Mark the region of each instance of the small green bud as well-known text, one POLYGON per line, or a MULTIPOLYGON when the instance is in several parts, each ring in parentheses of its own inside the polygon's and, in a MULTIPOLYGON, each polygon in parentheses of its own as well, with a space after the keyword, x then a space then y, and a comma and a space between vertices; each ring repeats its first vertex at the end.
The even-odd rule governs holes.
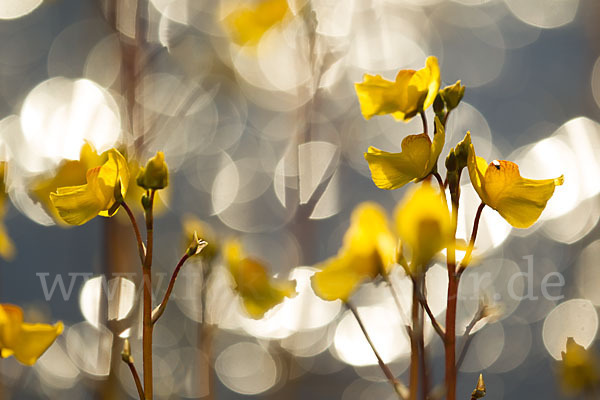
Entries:
POLYGON ((141 167, 136 180, 138 185, 139 186, 147 190, 155 190, 162 189, 168 186, 169 174, 168 168, 164 158, 163 152, 158 151, 156 155, 149 160, 145 167, 141 167))
POLYGON ((205 240, 199 239, 197 235, 197 232, 194 231, 192 241, 188 247, 187 251, 187 255, 191 257, 192 256, 199 254, 208 244, 205 240))
POLYGON ((448 173, 453 172, 453 173, 457 171, 458 169, 458 164, 457 159, 455 155, 454 149, 451 149, 446 159, 445 164, 448 173))
POLYGON ((129 340, 126 338, 124 342, 122 353, 121 352, 122 360, 126 363, 131 364, 134 362, 131 353, 131 349, 129 340))
POLYGON ((434 100, 433 105, 433 109, 436 114, 440 113, 444 111, 445 105, 440 93, 438 93, 434 100))
POLYGON ((142 207, 143 205, 144 210, 149 210, 151 207, 151 203, 150 196, 146 194, 144 194, 141 199, 142 207))
POLYGON ((454 153, 455 153, 458 165, 458 169, 461 170, 467 166, 468 159, 471 143, 471 139, 470 134, 468 131, 464 139, 455 146, 454 153))
POLYGON ((462 86, 459 79, 454 85, 448 86, 443 89, 439 92, 439 96, 441 96, 443 100, 446 105, 447 110, 450 111, 457 107, 464 95, 465 90, 465 86, 462 86))
POLYGON ((476 388, 473 391, 471 396, 471 400, 476 400, 485 397, 486 393, 486 389, 482 374, 480 374, 476 388))

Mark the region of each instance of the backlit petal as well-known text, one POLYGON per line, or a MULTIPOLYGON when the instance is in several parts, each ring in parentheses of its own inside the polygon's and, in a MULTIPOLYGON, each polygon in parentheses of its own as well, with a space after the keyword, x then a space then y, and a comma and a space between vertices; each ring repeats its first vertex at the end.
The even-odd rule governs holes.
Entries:
POLYGON ((355 87, 362 113, 365 119, 369 119, 375 115, 383 115, 393 113, 400 113, 393 115, 398 119, 403 119, 403 112, 399 103, 402 93, 395 82, 389 81, 378 75, 373 76, 365 73, 363 83, 356 83, 355 87))
POLYGON ((485 175, 484 187, 488 197, 489 206, 495 209, 513 226, 517 228, 527 228, 536 222, 554 192, 555 186, 563 184, 563 176, 555 179, 535 180, 522 178, 517 165, 508 161, 494 161, 489 166, 485 175))
POLYGON ((63 331, 63 325, 61 321, 54 325, 42 324, 33 324, 23 323, 17 340, 13 345, 14 356, 17 360, 26 365, 33 365, 36 361, 50 346, 63 331))
POLYGON ((93 168, 88 173, 88 184, 84 185, 58 188, 56 193, 51 193, 50 198, 59 215, 65 223, 72 225, 81 225, 87 222, 96 216, 102 210, 105 205, 105 200, 98 197, 98 190, 93 190, 100 168, 93 168), (91 186, 89 182, 92 182, 91 186))
POLYGON ((407 194, 402 202, 398 206, 395 219, 398 233, 403 244, 407 245, 411 253, 411 271, 416 273, 422 271, 436 254, 447 246, 453 239, 451 219, 448 208, 439 192, 428 184, 423 184, 412 192, 407 194))
POLYGON ((369 164, 373 181, 378 188, 390 190, 396 189, 411 181, 424 178, 429 172, 427 168, 430 162, 432 144, 428 136, 424 134, 410 135, 404 138, 401 145, 402 149, 402 153, 391 153, 380 150, 371 146, 365 154, 365 158, 369 164))

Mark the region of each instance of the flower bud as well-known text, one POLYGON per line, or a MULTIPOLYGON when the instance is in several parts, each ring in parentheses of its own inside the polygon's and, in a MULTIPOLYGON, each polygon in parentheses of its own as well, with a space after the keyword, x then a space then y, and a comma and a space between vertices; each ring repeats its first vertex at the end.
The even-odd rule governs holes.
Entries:
POLYGON ((131 364, 134 362, 131 353, 131 349, 129 340, 126 338, 124 342, 122 353, 121 352, 122 360, 126 363, 131 364))
POLYGON ((443 100, 446 105, 447 110, 450 111, 457 107, 464 95, 465 87, 461 85, 461 81, 459 79, 454 85, 448 86, 439 92, 439 94, 443 100))
POLYGON ((137 177, 137 185, 147 190, 155 190, 162 189, 168 186, 169 171, 165 161, 163 152, 158 151, 156 155, 149 160, 145 167, 141 167, 137 177))

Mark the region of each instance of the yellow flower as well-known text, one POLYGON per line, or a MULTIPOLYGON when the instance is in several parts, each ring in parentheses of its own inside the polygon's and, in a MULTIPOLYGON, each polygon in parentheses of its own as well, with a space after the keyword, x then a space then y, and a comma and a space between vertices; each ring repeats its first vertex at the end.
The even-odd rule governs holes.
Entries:
POLYGON ((33 365, 37 360, 63 331, 63 325, 61 321, 54 325, 23 323, 23 310, 17 306, 9 304, 0 304, 0 355, 4 358, 13 356, 20 362, 26 365, 33 365))
POLYGON ((112 216, 118 208, 118 200, 115 195, 125 196, 130 180, 129 172, 126 160, 116 149, 112 149, 108 152, 108 160, 102 165, 89 169, 86 174, 87 183, 83 185, 62 187, 57 188, 56 192, 50 194, 50 198, 61 219, 69 225, 82 225, 98 215, 105 216, 112 216))
POLYGON ((368 280, 372 280, 380 274, 387 274, 392 267, 395 260, 396 239, 389 228, 385 212, 379 205, 369 202, 365 202, 356 207, 352 214, 350 227, 345 234, 342 246, 337 255, 324 262, 319 266, 321 270, 312 276, 312 288, 318 296, 325 300, 331 301, 339 299, 346 302, 361 283, 368 280))
POLYGON ((6 162, 0 162, 0 256, 6 260, 11 260, 14 256, 15 252, 15 248, 13 243, 9 235, 3 222, 3 218, 5 213, 6 192, 5 179, 6 166, 6 162))
POLYGON ((138 185, 139 186, 147 190, 151 189, 156 190, 163 189, 168 186, 169 177, 169 173, 167 165, 164 159, 164 152, 158 151, 154 157, 153 157, 147 162, 146 167, 140 167, 136 180, 138 185))
POLYGON ((363 83, 356 83, 355 87, 364 118, 368 120, 375 115, 391 114, 395 119, 407 121, 433 104, 435 98, 439 90, 441 80, 438 62, 436 57, 427 57, 425 68, 417 71, 413 70, 403 70, 399 71, 394 82, 383 79, 380 75, 371 76, 365 73, 363 83))
POLYGON ((594 388, 597 388, 600 381, 600 371, 597 359, 587 350, 582 346, 576 343, 572 337, 568 337, 566 345, 566 352, 561 352, 562 358, 562 363, 560 364, 559 373, 562 385, 566 392, 574 394, 579 394, 586 391, 593 393, 594 388))
POLYGON ((401 153, 391 153, 383 151, 371 146, 364 155, 371 171, 372 179, 376 186, 382 189, 390 190, 399 188, 412 181, 418 181, 426 177, 435 169, 440 154, 443 148, 445 140, 444 129, 436 116, 435 122, 436 126, 433 143, 427 134, 409 135, 401 141, 401 153))
POLYGON ((63 222, 53 204, 50 200, 50 193, 55 192, 60 187, 82 185, 86 180, 86 174, 88 170, 104 163, 107 158, 106 154, 98 155, 94 148, 88 143, 85 143, 80 150, 80 156, 79 160, 64 160, 51 178, 39 179, 32 185, 32 194, 53 217, 57 221, 61 223, 63 222))
POLYGON ((286 0, 260 0, 254 7, 250 6, 240 6, 226 17, 224 21, 234 41, 241 45, 256 45, 267 31, 276 24, 284 19, 288 12, 289 8, 286 0))
POLYGON ((243 252, 241 245, 238 241, 230 240, 224 245, 224 253, 225 261, 232 276, 235 284, 235 289, 242 299, 244 307, 250 316, 255 319, 260 319, 269 310, 283 301, 285 297, 293 297, 297 294, 295 290, 296 284, 295 280, 275 281, 269 278, 265 267, 260 261, 247 257, 243 252))
POLYGON ((405 196, 404 200, 398 205, 395 215, 396 226, 402 244, 407 246, 410 251, 410 259, 409 274, 419 274, 424 271, 433 257, 452 242, 453 236, 452 224, 448 207, 440 193, 428 184, 423 184, 405 196))
MULTIPOLYGON (((473 186, 484 203, 494 209, 515 228, 527 228, 537 221, 548 201, 552 196, 556 186, 562 185, 564 180, 563 176, 554 179, 534 180, 521 177, 518 166, 513 162, 501 160, 495 160, 488 165, 487 160, 476 156, 472 143, 469 148, 468 162, 467 164, 471 181, 473 186)), ((466 136, 470 138, 470 133, 466 136)))

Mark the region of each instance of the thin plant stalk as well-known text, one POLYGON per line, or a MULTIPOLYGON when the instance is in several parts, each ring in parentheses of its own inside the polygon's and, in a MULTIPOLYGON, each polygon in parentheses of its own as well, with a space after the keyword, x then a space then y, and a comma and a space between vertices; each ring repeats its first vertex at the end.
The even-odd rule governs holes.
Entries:
POLYGON ((466 268, 470 262, 472 253, 473 252, 476 239, 481 216, 483 210, 486 204, 482 202, 479 206, 476 213, 474 221, 473 228, 467 250, 464 257, 459 266, 457 274, 458 272, 459 276, 466 268))
POLYGON ((419 382, 419 349, 418 336, 417 332, 419 328, 419 305, 417 289, 415 281, 413 279, 412 313, 411 311, 412 322, 412 326, 410 338, 411 348, 410 375, 409 387, 410 395, 410 400, 416 400, 417 398, 419 382))
POLYGON ((378 361, 378 363, 384 374, 394 389, 400 399, 405 399, 399 389, 400 383, 395 377, 388 366, 383 360, 380 355, 370 337, 355 307, 351 303, 347 302, 346 305, 350 310, 353 314, 361 329, 364 335, 374 354, 378 361))
MULTIPOLYGON (((455 244, 453 239, 447 249, 448 288, 447 297, 446 324, 446 340, 444 341, 445 353, 445 382, 447 394, 447 400, 456 400, 456 382, 457 378, 456 369, 456 356, 455 352, 456 342, 456 317, 459 280, 456 274, 456 265, 455 244)), ((458 196, 453 196, 452 201, 452 225, 453 237, 456 237, 456 230, 458 215, 458 196)))
POLYGON ((163 314, 173 289, 176 280, 179 272, 181 268, 188 259, 191 256, 186 252, 179 261, 172 274, 169 284, 162 301, 152 314, 152 324, 155 324, 162 315, 163 314))
POLYGON ((131 222, 134 233, 136 237, 136 241, 138 246, 138 251, 141 263, 143 264, 144 262, 146 251, 141 235, 136 219, 132 211, 126 203, 125 201, 121 201, 121 206, 126 212, 131 222))
POLYGON ((146 227, 147 235, 147 248, 146 255, 143 266, 143 335, 142 339, 143 345, 143 361, 144 383, 144 391, 146 400, 153 399, 153 381, 152 358, 152 336, 153 332, 152 313, 152 278, 151 273, 153 250, 153 206, 155 191, 150 189, 148 196, 149 203, 145 208, 146 227))
MULTIPOLYGON (((418 328, 416 330, 416 334, 418 341, 420 360, 420 367, 422 383, 421 388, 421 399, 426 400, 427 393, 429 393, 429 375, 428 371, 424 339, 424 308, 419 301, 418 328)), ((412 282, 415 286, 415 290, 417 293, 417 299, 426 296, 425 281, 424 277, 422 277, 416 282, 412 282)))
POLYGON ((144 400, 145 398, 144 392, 140 378, 136 368, 133 362, 127 361, 126 363, 128 366, 133 377, 138 394, 140 400, 144 400))
POLYGON ((424 111, 420 111, 420 115, 423 123, 423 130, 425 135, 428 135, 428 126, 427 119, 425 115, 424 111))

